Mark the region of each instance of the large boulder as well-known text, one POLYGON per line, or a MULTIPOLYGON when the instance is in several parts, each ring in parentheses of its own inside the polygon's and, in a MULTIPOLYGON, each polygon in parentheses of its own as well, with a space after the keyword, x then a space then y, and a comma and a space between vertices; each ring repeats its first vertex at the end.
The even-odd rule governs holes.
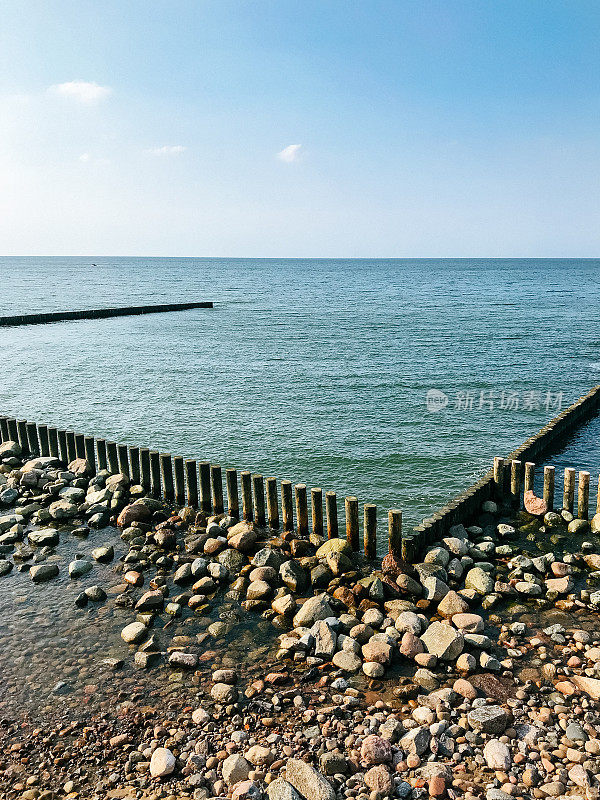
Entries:
POLYGON ((152 754, 150 762, 150 773, 152 777, 164 777, 170 775, 175 769, 176 763, 176 759, 173 753, 168 748, 162 747, 158 747, 152 754))
POLYGON ((319 559, 325 559, 329 554, 340 553, 352 558, 353 553, 352 548, 348 541, 346 539, 338 538, 334 538, 327 541, 319 547, 316 554, 319 559))
POLYGON ((472 589, 482 596, 490 593, 493 591, 495 583, 491 575, 480 567, 473 567, 467 574, 465 580, 465 587, 468 589, 472 589))
POLYGON ((294 617, 293 622, 294 627, 310 627, 317 621, 333 616, 333 611, 329 603, 328 595, 324 593, 308 599, 302 605, 294 617))
POLYGON ((464 648, 464 637, 461 632, 442 622, 433 622, 421 637, 421 640, 427 651, 442 660, 451 661, 456 660, 462 652, 464 648))
POLYGON ((152 513, 146 504, 136 502, 136 503, 125 506, 117 518, 117 525, 121 528, 126 528, 130 526, 132 522, 140 522, 145 523, 149 522, 152 516, 152 513))
POLYGON ((336 796, 334 789, 324 776, 310 765, 303 760, 291 758, 286 762, 286 780, 307 800, 335 800, 336 796))
POLYGON ((0 444, 0 459, 14 457, 19 457, 22 453, 22 449, 20 445, 14 441, 10 440, 0 444))

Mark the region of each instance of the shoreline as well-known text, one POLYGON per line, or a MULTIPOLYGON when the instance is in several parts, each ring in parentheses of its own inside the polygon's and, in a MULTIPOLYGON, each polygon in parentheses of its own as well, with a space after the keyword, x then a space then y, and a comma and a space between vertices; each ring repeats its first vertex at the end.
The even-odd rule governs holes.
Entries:
POLYGON ((63 569, 60 551, 74 530, 81 554, 68 568, 83 575, 72 579, 72 602, 97 615, 101 609, 119 605, 127 625, 102 623, 109 635, 130 641, 127 664, 113 663, 111 680, 91 690, 90 712, 78 723, 61 698, 61 689, 54 695, 60 732, 49 738, 46 723, 37 734, 5 719, 2 735, 8 737, 0 777, 9 798, 34 798, 43 786, 28 772, 33 768, 62 797, 169 797, 296 798, 295 790, 308 800, 348 797, 368 798, 437 796, 486 798, 559 796, 554 790, 577 785, 595 797, 596 754, 585 749, 600 737, 599 682, 593 665, 600 637, 582 629, 595 626, 600 593, 592 591, 600 556, 592 540, 600 525, 600 517, 588 522, 550 511, 538 517, 487 500, 467 529, 458 524, 414 566, 388 556, 376 571, 343 540, 274 532, 223 516, 209 517, 188 508, 177 510, 147 495, 122 474, 92 476, 84 458, 65 465, 50 457, 22 463, 17 443, 0 445, 3 492, 14 490, 0 520, 4 590, 19 576, 38 581, 40 600, 63 569), (241 619, 262 626, 271 646, 251 675, 232 654, 237 630, 218 615, 226 602, 239 607, 241 619), (116 561, 113 542, 86 552, 82 496, 89 499, 86 512, 104 502, 110 523, 117 524, 127 553, 116 561), (93 579, 100 564, 110 569, 111 583, 75 590, 85 574, 93 579), (565 728, 582 721, 584 738, 571 740, 558 758, 565 728), (73 739, 69 752, 49 769, 55 740, 73 739), (120 674, 125 682, 114 708, 108 686, 118 686, 120 674), (198 623, 210 608, 216 617, 204 631, 198 623), (171 715, 151 700, 164 692, 171 715), (548 624, 558 613, 569 629, 548 624), (525 736, 532 742, 523 753, 519 747, 525 736), (561 768, 561 758, 570 758, 568 771, 561 768), (28 753, 24 772, 20 752, 28 753), (522 555, 531 548, 541 555, 522 555))

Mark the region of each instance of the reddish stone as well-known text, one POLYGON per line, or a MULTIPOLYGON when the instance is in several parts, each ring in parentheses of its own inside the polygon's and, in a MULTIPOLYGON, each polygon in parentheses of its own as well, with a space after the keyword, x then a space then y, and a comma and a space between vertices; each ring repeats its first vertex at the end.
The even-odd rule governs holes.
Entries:
POLYGON ((125 506, 118 516, 117 521, 117 525, 121 528, 125 528, 130 526, 132 522, 148 522, 151 518, 151 513, 147 507, 141 503, 139 504, 132 504, 125 506))
POLYGON ((356 605, 356 599, 354 595, 351 590, 343 586, 339 586, 334 590, 333 595, 334 598, 340 601, 348 608, 355 607, 356 605))
POLYGON ((363 763, 368 766, 390 762, 392 758, 392 750, 390 742, 388 740, 373 734, 366 736, 361 747, 361 758, 363 763))
POLYGON ((384 574, 396 579, 400 574, 409 572, 411 568, 402 558, 390 552, 382 560, 381 568, 384 574))
POLYGON ((433 775, 429 780, 429 795, 432 797, 441 797, 445 794, 446 790, 446 783, 444 778, 440 775, 433 775))
POLYGON ((544 516, 548 510, 547 503, 541 498, 535 495, 532 490, 527 490, 524 495, 524 507, 527 512, 534 516, 544 516))
POLYGON ((127 584, 138 587, 142 586, 144 582, 143 574, 133 570, 129 570, 131 571, 126 572, 123 579, 127 584))
POLYGON ((424 652, 424 646, 420 638, 410 631, 406 631, 402 637, 399 650, 401 654, 407 658, 414 659, 417 654, 424 652))

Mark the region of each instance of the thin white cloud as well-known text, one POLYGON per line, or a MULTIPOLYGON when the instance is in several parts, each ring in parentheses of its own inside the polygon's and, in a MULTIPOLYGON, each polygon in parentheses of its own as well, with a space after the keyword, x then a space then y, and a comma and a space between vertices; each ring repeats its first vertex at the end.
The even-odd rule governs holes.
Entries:
POLYGON ((53 94, 57 94, 64 97, 71 99, 83 104, 90 105, 105 99, 111 94, 112 90, 110 87, 102 86, 94 82, 76 81, 72 81, 50 86, 48 91, 53 94))
POLYGON ((298 160, 300 154, 299 152, 302 146, 301 144, 291 144, 276 154, 277 158, 285 162, 290 163, 298 160))
POLYGON ((102 157, 95 157, 88 152, 84 152, 78 156, 78 161, 85 164, 106 165, 110 163, 110 159, 102 157))
POLYGON ((166 145, 161 147, 149 148, 144 151, 150 155, 160 156, 171 155, 175 155, 180 154, 186 151, 187 147, 180 145, 166 145))

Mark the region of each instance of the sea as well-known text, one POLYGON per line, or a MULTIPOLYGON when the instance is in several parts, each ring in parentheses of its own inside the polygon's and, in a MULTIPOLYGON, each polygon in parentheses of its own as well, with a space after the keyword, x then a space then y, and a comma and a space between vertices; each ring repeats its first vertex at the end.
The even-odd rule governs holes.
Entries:
MULTIPOLYGON (((212 309, 0 329, 0 413, 163 451, 338 492, 341 521, 345 495, 378 505, 380 547, 384 546, 387 509, 403 509, 405 526, 417 524, 488 470, 495 456, 507 454, 600 380, 600 259, 286 259, 94 257, 0 257, 0 315, 171 302, 214 301, 212 309)), ((591 471, 594 486, 600 466, 600 424, 593 420, 553 462, 591 471)))

